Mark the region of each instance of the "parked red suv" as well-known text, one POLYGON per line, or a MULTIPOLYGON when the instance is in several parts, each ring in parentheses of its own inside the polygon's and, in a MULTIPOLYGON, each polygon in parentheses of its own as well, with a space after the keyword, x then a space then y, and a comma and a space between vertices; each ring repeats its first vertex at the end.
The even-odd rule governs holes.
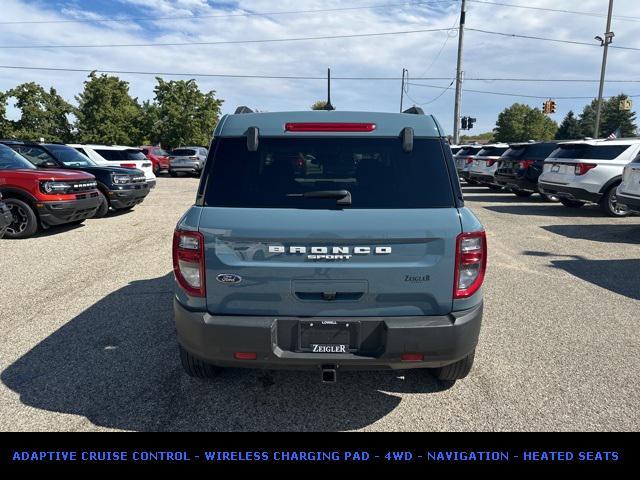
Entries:
POLYGON ((0 144, 0 194, 13 217, 5 232, 5 238, 26 238, 33 235, 41 228, 70 223, 80 223, 86 219, 94 216, 100 204, 95 177, 88 173, 70 170, 38 169, 24 158, 7 146, 0 144))
POLYGON ((157 146, 141 146, 140 148, 143 152, 146 157, 152 162, 153 166, 153 170, 156 175, 161 171, 168 171, 170 163, 169 162, 169 155, 166 151, 161 148, 157 146))

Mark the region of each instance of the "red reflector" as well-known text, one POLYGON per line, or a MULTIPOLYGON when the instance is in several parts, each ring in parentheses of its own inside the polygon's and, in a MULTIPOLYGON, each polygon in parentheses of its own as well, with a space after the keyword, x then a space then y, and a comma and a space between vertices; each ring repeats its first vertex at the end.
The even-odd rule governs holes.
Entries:
POLYGON ((257 354, 254 352, 235 352, 234 354, 234 358, 240 360, 253 360, 257 359, 257 354))
POLYGON ((318 123, 314 122, 312 123, 306 122, 308 123, 285 123, 285 130, 291 132, 370 132, 376 129, 376 124, 370 123, 318 123))
POLYGON ((424 360, 424 354, 414 353, 406 353, 401 356, 401 361, 408 362, 419 362, 424 360))
POLYGON ((121 167, 126 168, 136 168, 136 164, 127 163, 123 163, 122 165, 121 163, 121 167))

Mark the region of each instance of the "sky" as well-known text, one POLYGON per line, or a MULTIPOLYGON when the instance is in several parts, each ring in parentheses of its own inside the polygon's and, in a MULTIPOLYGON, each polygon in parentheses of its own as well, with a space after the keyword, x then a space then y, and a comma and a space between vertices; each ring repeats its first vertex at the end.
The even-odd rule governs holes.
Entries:
MULTIPOLYGON (((0 0, 0 66, 43 67, 178 73, 301 76, 323 77, 330 66, 333 77, 401 77, 403 68, 408 69, 409 83, 403 106, 418 104, 427 112, 435 115, 449 134, 453 127, 454 85, 447 89, 456 75, 457 26, 460 9, 460 0, 280 0, 276 2, 264 0, 0 0), (414 31, 446 28, 442 31, 302 41, 180 46, 72 48, 68 45, 98 45, 238 41, 414 31), (331 12, 275 14, 300 10, 345 9, 331 12), (422 77, 444 78, 439 80, 413 80, 422 77), (97 20, 73 23, 68 20, 97 20), (36 46, 26 50, 15 46, 36 46), (105 19, 126 20, 108 23, 105 19)), ((599 80, 603 49, 593 37, 605 33, 608 0, 467 0, 466 28, 585 42, 593 45, 579 45, 491 35, 471 30, 465 32, 463 71, 465 89, 521 95, 509 96, 464 91, 461 114, 478 119, 471 134, 493 130, 499 112, 516 101, 540 108, 544 100, 522 95, 541 96, 557 99, 557 113, 551 117, 559 123, 569 110, 580 112, 589 99, 561 99, 557 97, 597 97, 598 83, 524 82, 470 79, 477 78, 574 79, 599 80), (592 16, 518 8, 494 3, 589 12, 592 16)), ((223 113, 232 113, 239 104, 263 111, 306 110, 314 101, 326 98, 326 80, 212 78, 194 76, 202 90, 215 90, 218 98, 224 99, 223 113)), ((401 84, 399 80, 332 80, 332 103, 338 110, 399 111, 401 84)), ((7 69, 0 67, 0 91, 30 80, 55 89, 72 104, 86 81, 87 73, 7 69)), ((635 81, 631 83, 607 83, 603 95, 634 94, 634 111, 640 102, 640 50, 609 49, 607 79, 635 81)), ((612 45, 640 48, 640 3, 636 0, 615 0, 612 29, 616 34, 612 45)), ((130 83, 130 93, 141 101, 153 98, 154 75, 117 74, 130 83)), ((13 119, 19 115, 9 99, 8 116, 13 119)), ((189 79, 165 75, 165 79, 189 79)))

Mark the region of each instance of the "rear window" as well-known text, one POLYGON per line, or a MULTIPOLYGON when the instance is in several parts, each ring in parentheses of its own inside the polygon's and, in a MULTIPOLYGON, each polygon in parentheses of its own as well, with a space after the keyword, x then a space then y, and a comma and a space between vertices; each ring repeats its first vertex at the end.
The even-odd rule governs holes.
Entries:
POLYGON ((630 145, 600 145, 578 144, 568 144, 566 145, 562 145, 553 152, 550 156, 550 158, 566 159, 586 159, 609 160, 615 159, 630 147, 630 145))
POLYGON ((401 209, 454 207, 454 198, 441 145, 438 140, 415 138, 412 153, 404 153, 399 138, 260 138, 258 152, 248 152, 246 138, 220 138, 216 139, 215 153, 205 181, 206 189, 203 200, 204 206, 260 208, 305 208, 328 209, 336 207, 336 199, 302 197, 305 192, 348 190, 352 197, 352 205, 344 208, 361 209, 401 209))
POLYGON ((478 156, 500 156, 509 148, 505 147, 503 148, 501 147, 492 147, 488 148, 483 148, 483 149, 479 151, 478 156))
POLYGON ((146 157, 142 151, 137 149, 118 150, 102 149, 96 149, 94 150, 106 160, 112 161, 133 160, 146 160, 146 157))
POLYGON ((196 150, 190 149, 175 149, 177 150, 173 150, 172 155, 175 156, 196 156, 197 154, 196 150))
POLYGON ((558 145, 554 143, 539 143, 541 144, 522 145, 511 147, 503 154, 503 158, 516 159, 545 160, 554 150, 558 148, 558 145))
POLYGON ((0 144, 0 170, 30 169, 34 169, 37 168, 23 157, 10 148, 4 145, 0 144))
POLYGON ((123 158, 121 154, 121 151, 115 150, 95 149, 96 154, 97 153, 106 160, 112 161, 116 161, 123 160, 123 158))
POLYGON ((477 153, 483 148, 479 147, 466 147, 461 149, 460 149, 456 155, 459 156, 471 156, 479 154, 477 153))

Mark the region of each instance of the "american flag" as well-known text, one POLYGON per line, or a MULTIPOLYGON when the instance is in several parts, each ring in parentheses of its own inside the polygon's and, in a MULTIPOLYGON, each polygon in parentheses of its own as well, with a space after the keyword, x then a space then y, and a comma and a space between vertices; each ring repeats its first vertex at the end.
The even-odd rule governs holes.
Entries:
POLYGON ((608 136, 607 139, 612 140, 620 137, 621 136, 621 132, 620 128, 618 128, 608 136))

